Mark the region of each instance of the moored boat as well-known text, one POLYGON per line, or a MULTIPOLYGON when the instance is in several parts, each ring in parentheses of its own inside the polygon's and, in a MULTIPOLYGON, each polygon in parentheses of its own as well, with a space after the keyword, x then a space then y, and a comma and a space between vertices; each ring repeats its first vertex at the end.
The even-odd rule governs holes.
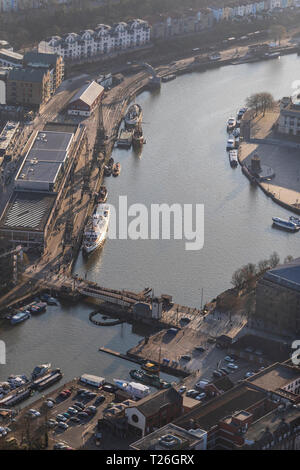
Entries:
POLYGON ((84 233, 83 242, 82 248, 85 253, 90 253, 103 244, 103 243, 106 238, 108 227, 110 215, 110 209, 109 205, 102 204, 98 204, 94 213, 87 225, 86 229, 84 233))
POLYGON ((131 105, 128 110, 126 114, 124 119, 126 128, 131 129, 135 127, 142 121, 142 117, 143 115, 141 106, 139 104, 135 103, 136 104, 131 105))
POLYGON ((233 130, 236 126, 236 119, 232 117, 228 119, 227 126, 227 131, 229 132, 233 131, 233 130))
POLYGON ((162 77, 162 82, 166 83, 167 82, 171 81, 177 78, 176 75, 177 74, 170 74, 162 77))
POLYGON ((150 374, 142 370, 136 370, 132 369, 129 373, 131 377, 132 378, 148 385, 155 387, 159 389, 166 388, 172 385, 167 382, 166 382, 159 378, 159 376, 154 374, 150 374))
POLYGON ((272 218, 273 222, 273 226, 274 225, 278 227, 291 232, 295 232, 299 230, 300 228, 300 226, 298 226, 294 223, 289 220, 283 219, 278 217, 274 217, 272 218))
POLYGON ((22 311, 24 312, 19 312, 16 314, 11 316, 10 319, 10 323, 13 325, 21 323, 30 318, 31 316, 29 312, 30 311, 22 311))
POLYGON ((97 196, 97 203, 105 203, 107 200, 108 195, 108 191, 106 187, 105 186, 101 186, 99 192, 97 196))
POLYGON ((112 175, 116 177, 117 176, 120 174, 121 170, 121 164, 118 162, 114 164, 113 167, 112 171, 112 175))
POLYGON ((300 227, 300 217, 292 216, 290 216, 289 219, 289 221, 295 224, 299 227, 300 227))
POLYGON ((230 150, 229 153, 229 159, 231 167, 236 168, 238 165, 238 154, 237 150, 230 150))
POLYGON ((45 364, 42 364, 35 367, 31 375, 32 380, 36 380, 37 378, 41 377, 46 374, 50 370, 51 366, 50 362, 45 364))

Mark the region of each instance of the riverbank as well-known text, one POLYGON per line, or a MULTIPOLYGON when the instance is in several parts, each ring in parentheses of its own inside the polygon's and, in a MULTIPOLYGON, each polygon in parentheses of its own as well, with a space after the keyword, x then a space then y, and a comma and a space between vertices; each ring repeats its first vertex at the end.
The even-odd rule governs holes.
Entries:
POLYGON ((244 137, 244 141, 241 143, 239 151, 239 161, 242 168, 247 168, 251 176, 251 160, 255 154, 260 158, 261 165, 269 168, 271 173, 274 172, 274 177, 268 179, 267 181, 256 177, 252 178, 260 189, 277 204, 297 214, 300 214, 300 198, 299 185, 300 177, 299 154, 300 141, 281 135, 276 132, 276 126, 279 116, 279 107, 277 106, 272 110, 268 111, 264 116, 260 114, 249 121, 250 131, 250 135, 244 137))

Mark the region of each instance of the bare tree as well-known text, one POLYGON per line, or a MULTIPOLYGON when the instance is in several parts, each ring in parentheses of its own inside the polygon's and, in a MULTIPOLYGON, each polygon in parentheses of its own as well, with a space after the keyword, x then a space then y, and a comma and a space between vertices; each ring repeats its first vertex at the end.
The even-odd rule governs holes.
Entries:
POLYGON ((271 268, 274 268, 279 264, 280 260, 278 253, 274 251, 271 255, 269 261, 269 263, 271 268))
POLYGON ((289 263, 294 260, 293 256, 289 255, 285 257, 284 262, 285 263, 289 263))
POLYGON ((251 109, 255 110, 255 113, 262 112, 264 116, 267 109, 272 109, 274 105, 274 99, 272 95, 268 92, 259 92, 261 93, 256 93, 247 98, 246 102, 246 106, 251 109))
POLYGON ((274 41, 280 45, 281 40, 285 38, 287 33, 285 27, 281 25, 277 25, 275 24, 271 26, 269 30, 269 35, 274 41))

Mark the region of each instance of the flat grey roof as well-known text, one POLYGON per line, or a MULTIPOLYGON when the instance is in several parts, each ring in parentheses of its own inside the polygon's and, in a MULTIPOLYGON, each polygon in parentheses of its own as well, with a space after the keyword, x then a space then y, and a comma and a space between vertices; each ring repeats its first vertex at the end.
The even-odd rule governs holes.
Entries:
POLYGON ((40 193, 15 191, 12 195, 8 205, 0 220, 0 230, 38 231, 42 231, 47 223, 50 213, 56 198, 56 194, 46 193, 40 193))
POLYGON ((285 264, 279 265, 275 268, 270 270, 265 273, 264 278, 276 283, 290 288, 296 290, 300 291, 300 258, 297 258, 292 261, 285 264))
POLYGON ((73 136, 73 133, 67 132, 43 131, 39 131, 37 135, 34 142, 32 149, 51 150, 66 151, 69 146, 73 136))
POLYGON ((22 167, 17 179, 19 181, 28 181, 41 182, 54 183, 61 166, 61 162, 37 161, 39 162, 33 163, 32 161, 26 160, 22 167))

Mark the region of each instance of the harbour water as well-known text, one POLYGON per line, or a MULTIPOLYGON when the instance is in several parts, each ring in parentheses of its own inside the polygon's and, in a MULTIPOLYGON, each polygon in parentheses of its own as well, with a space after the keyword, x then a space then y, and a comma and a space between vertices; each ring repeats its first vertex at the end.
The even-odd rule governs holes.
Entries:
MULTIPOLYGON (((108 202, 118 207, 118 195, 126 195, 130 204, 143 202, 149 209, 151 203, 205 204, 205 242, 201 251, 185 251, 184 241, 150 240, 107 240, 102 250, 96 252, 86 261, 80 253, 74 271, 105 286, 138 291, 147 286, 153 286, 156 293, 171 294, 176 302, 186 305, 199 307, 202 287, 205 302, 230 286, 232 272, 243 264, 267 258, 275 249, 282 259, 288 254, 298 256, 299 234, 291 234, 271 229, 272 216, 287 217, 287 211, 276 205, 259 190, 251 187, 239 168, 232 170, 225 151, 226 121, 243 105, 247 96, 254 92, 270 91, 276 99, 293 92, 292 83, 299 78, 300 58, 292 54, 278 60, 228 67, 181 76, 163 86, 159 94, 144 93, 136 99, 143 107, 144 119, 143 128, 147 142, 140 157, 133 151, 115 149, 113 157, 123 165, 119 178, 107 178, 105 182, 109 191, 108 202)), ((66 381, 86 371, 107 377, 125 378, 134 365, 99 352, 97 347, 102 346, 124 352, 139 340, 140 336, 132 331, 132 327, 126 324, 110 327, 97 327, 89 322, 88 317, 91 307, 80 304, 73 306, 48 307, 47 312, 15 327, 7 326, 0 331, 0 336, 7 344, 7 366, 0 365, 0 380, 12 373, 29 372, 38 363, 45 361, 63 369, 66 381)))

